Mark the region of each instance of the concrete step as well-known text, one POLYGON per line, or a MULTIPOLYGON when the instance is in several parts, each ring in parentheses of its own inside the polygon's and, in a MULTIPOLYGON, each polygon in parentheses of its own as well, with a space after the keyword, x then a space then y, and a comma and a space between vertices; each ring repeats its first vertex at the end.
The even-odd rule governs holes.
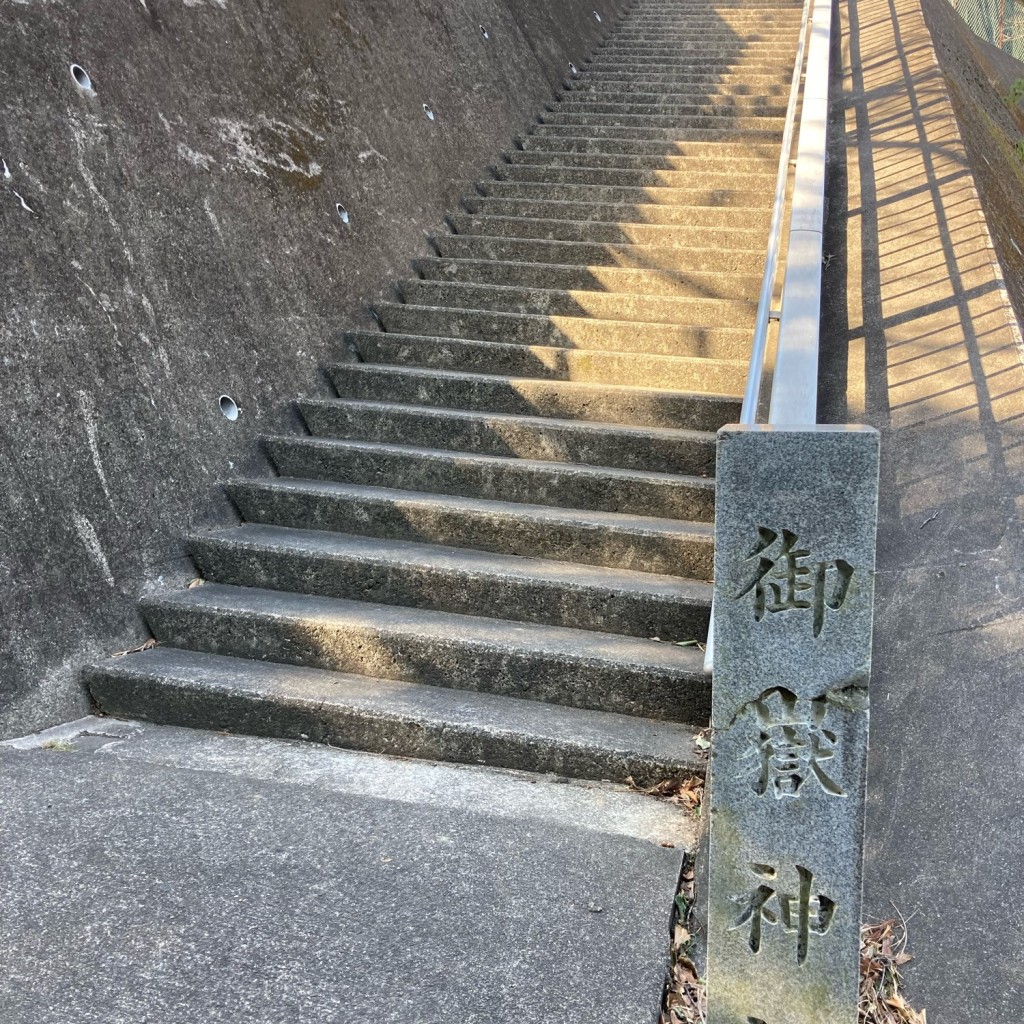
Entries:
POLYGON ((597 45, 599 50, 609 49, 617 45, 627 45, 635 41, 644 42, 650 41, 667 45, 692 42, 695 38, 704 39, 717 44, 733 44, 741 46, 762 42, 787 43, 798 37, 799 21, 787 23, 770 22, 766 19, 764 24, 739 32, 725 24, 711 20, 696 21, 684 27, 648 26, 629 25, 609 36, 597 45))
POLYGON ((757 236, 761 233, 745 229, 692 227, 684 225, 620 224, 612 222, 590 222, 567 220, 545 220, 529 218, 481 216, 465 214, 452 216, 449 220, 455 233, 462 234, 618 244, 647 245, 658 247, 721 247, 735 250, 762 251, 766 240, 757 236))
POLYGON ((653 324, 575 317, 545 316, 472 309, 466 310, 395 303, 380 303, 375 308, 384 329, 398 333, 533 345, 565 346, 597 350, 715 358, 748 358, 750 346, 750 332, 746 329, 718 326, 694 326, 675 324, 653 324))
POLYGON ((700 159, 708 158, 721 159, 731 157, 740 160, 748 160, 760 167, 766 162, 778 161, 779 148, 776 144, 744 141, 734 142, 713 138, 709 141, 676 139, 667 142, 625 138, 585 136, 527 134, 515 140, 517 148, 527 151, 622 154, 637 156, 672 156, 700 159))
MULTIPOLYGON (((643 188, 648 191, 646 202, 662 202, 674 205, 720 205, 710 200, 713 195, 731 195, 739 205, 759 205, 770 204, 775 185, 775 175, 761 171, 744 172, 738 168, 710 168, 706 173, 693 170, 650 170, 627 168, 564 167, 523 163, 499 163, 490 168, 499 181, 536 183, 548 185, 580 185, 643 188)), ((476 186, 488 195, 488 184, 485 179, 476 186)))
MULTIPOLYGON (((637 294, 611 294, 584 290, 574 291, 425 280, 416 278, 401 281, 399 287, 402 298, 410 304, 465 309, 490 310, 550 316, 586 316, 597 319, 625 320, 635 323, 692 323, 714 322, 737 328, 753 328, 757 304, 753 301, 734 298, 692 298, 637 294)), ((726 245, 743 232, 724 229, 653 225, 627 225, 628 230, 660 230, 684 245, 686 238, 695 239, 703 233, 707 245, 718 241, 726 245)), ((579 224, 585 222, 539 222, 522 218, 515 221, 533 226, 537 224, 579 224)), ((620 226, 601 222, 584 226, 600 228, 620 226)), ((503 218, 473 218, 485 221, 495 221, 503 218)))
POLYGON ((366 363, 348 363, 330 365, 327 370, 340 398, 348 400, 407 404, 432 408, 554 418, 599 423, 699 431, 716 431, 724 424, 738 420, 740 401, 738 397, 616 384, 600 384, 366 363))
POLYGON ((711 36, 699 39, 660 39, 649 34, 642 39, 617 39, 595 50, 590 59, 584 62, 587 67, 602 65, 606 61, 630 62, 640 66, 648 59, 659 62, 692 61, 703 56, 710 62, 726 61, 738 66, 746 66, 752 62, 773 66, 788 60, 792 63, 797 43, 791 34, 781 39, 756 42, 730 40, 721 36, 711 36))
POLYGON ((766 102, 786 104, 788 100, 789 83, 781 76, 724 76, 711 73, 693 72, 674 79, 665 80, 654 77, 646 80, 629 77, 587 75, 573 80, 560 95, 564 99, 615 95, 626 97, 634 95, 675 96, 697 96, 710 103, 735 104, 766 102))
POLYGON ((346 333, 347 345, 367 363, 386 363, 479 373, 502 374, 597 384, 623 384, 739 395, 745 387, 748 360, 736 359, 723 360, 598 351, 564 347, 519 345, 451 338, 438 338, 367 331, 346 333))
POLYGON ((688 116, 739 118, 786 118, 786 102, 749 98, 743 103, 735 100, 718 103, 709 102, 694 95, 676 94, 636 93, 623 95, 612 93, 599 96, 569 92, 560 101, 549 104, 547 108, 553 112, 589 114, 620 114, 642 116, 654 115, 675 117, 688 116))
MULTIPOLYGON (((754 190, 741 190, 731 187, 736 178, 726 182, 725 187, 677 188, 650 184, 646 186, 628 183, 645 180, 638 169, 588 169, 584 167, 570 167, 562 170, 557 167, 534 168, 528 164, 516 164, 516 174, 506 177, 506 169, 514 165, 498 165, 495 173, 502 175, 501 180, 483 180, 475 184, 478 194, 486 198, 513 200, 518 199, 578 203, 603 203, 614 206, 623 205, 677 207, 693 210, 730 207, 750 210, 767 208, 770 204, 770 195, 762 181, 750 176, 754 190), (624 175, 624 184, 594 184, 583 180, 551 181, 555 177, 604 179, 619 173, 624 175)), ((594 159, 589 154, 580 154, 586 159, 594 159)), ((690 178, 693 185, 696 171, 690 178)), ((656 180, 653 172, 650 181, 656 180)))
POLYGON ((533 262, 596 267, 619 267, 633 269, 663 268, 667 273, 693 272, 759 275, 763 274, 764 254, 749 250, 714 249, 695 247, 686 249, 633 245, 616 245, 537 239, 521 239, 468 235, 446 235, 431 239, 436 250, 441 256, 449 258, 533 262))
POLYGON ((712 585, 675 576, 387 538, 255 524, 246 525, 190 538, 188 547, 202 578, 211 582, 507 620, 674 641, 707 637, 712 585))
POLYGON ((714 480, 696 476, 587 466, 503 456, 372 442, 306 437, 270 437, 265 442, 270 457, 283 476, 320 481, 340 482, 498 501, 711 523, 714 512, 714 480))
POLYGON ((390 755, 523 770, 575 778, 624 782, 631 777, 638 785, 652 785, 665 778, 703 773, 706 762, 694 744, 695 730, 680 724, 562 707, 525 700, 328 671, 157 647, 141 654, 87 667, 84 678, 92 699, 105 714, 181 726, 213 729, 258 736, 308 740, 332 746, 390 755))
POLYGON ((710 475, 714 468, 715 440, 714 432, 631 426, 574 420, 448 409, 383 402, 307 399, 299 402, 299 408, 313 435, 319 436, 516 457, 537 460, 659 472, 710 475))
POLYGON ((583 127, 588 128, 611 127, 675 132, 696 129, 708 129, 727 132, 751 132, 755 133, 782 132, 784 125, 784 117, 739 116, 728 113, 643 113, 639 114, 613 113, 575 112, 570 110, 556 109, 540 114, 538 120, 540 125, 583 127))
POLYGON ((704 725, 708 715, 710 684, 702 669, 702 655, 698 649, 620 635, 498 620, 442 612, 208 583, 190 590, 143 597, 142 611, 156 640, 163 646, 456 689, 479 691, 573 707, 704 725))
POLYGON ((709 580, 713 572, 713 527, 709 524, 627 514, 546 506, 326 481, 278 478, 235 481, 227 486, 228 494, 246 522, 276 525, 301 530, 326 530, 372 537, 412 541, 536 558, 557 559, 574 563, 709 580))
POLYGON ((545 138, 617 139, 681 144, 703 142, 742 144, 781 144, 781 130, 770 130, 673 126, 669 127, 639 126, 615 124, 587 125, 539 123, 531 127, 530 134, 545 138))
POLYGON ((720 272, 674 271, 653 267, 649 269, 618 267, 557 265, 516 261, 466 260, 435 258, 421 258, 413 261, 413 268, 425 279, 536 288, 543 287, 561 290, 593 290, 608 293, 663 295, 680 297, 733 298, 756 302, 761 284, 759 274, 724 274, 720 272))
MULTIPOLYGON (((512 150, 503 154, 503 163, 518 165, 531 165, 555 168, 568 167, 622 169, 648 171, 690 171, 733 172, 759 174, 774 177, 778 163, 767 157, 752 162, 748 157, 736 154, 719 157, 705 156, 701 158, 671 155, 585 152, 566 152, 526 150, 512 150)), ((688 193, 694 190, 679 190, 688 193)))
POLYGON ((715 206, 694 206, 651 203, 617 203, 475 196, 467 196, 462 203, 467 212, 484 216, 515 217, 548 220, 571 220, 620 223, 668 224, 715 227, 750 228, 767 234, 771 212, 762 205, 758 206, 723 205, 715 206))

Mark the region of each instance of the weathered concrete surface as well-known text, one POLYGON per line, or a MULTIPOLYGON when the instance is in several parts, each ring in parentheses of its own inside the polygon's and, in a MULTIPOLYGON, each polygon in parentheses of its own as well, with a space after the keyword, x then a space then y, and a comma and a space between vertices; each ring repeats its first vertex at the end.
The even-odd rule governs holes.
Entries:
POLYGON ((445 1024, 509 1020, 524 1024, 639 1024, 656 1021, 668 951, 668 921, 683 849, 693 838, 692 824, 678 809, 612 786, 569 784, 482 769, 395 760, 295 743, 128 725, 105 719, 85 724, 100 735, 73 741, 76 750, 0 748, 0 828, 5 839, 0 875, 0 1017, 5 1023, 164 1024, 404 1023, 445 1024))
POLYGON ((344 351, 332 332, 368 321, 363 307, 412 255, 427 253, 423 237, 526 122, 572 61, 579 64, 615 20, 618 0, 427 0, 412 6, 389 0, 296 0, 240 6, 231 0, 119 0, 6 4, 0 12, 0 159, 0 291, 3 297, 0 456, 5 485, 0 498, 0 735, 11 735, 68 717, 83 703, 73 672, 84 659, 133 645, 144 634, 134 608, 142 584, 186 580, 191 573, 178 537, 190 528, 231 522, 230 506, 214 483, 230 475, 267 472, 253 437, 260 431, 297 430, 289 396, 329 391, 316 368, 344 351), (243 409, 235 424, 222 418, 216 402, 227 392, 243 409), (68 68, 75 61, 88 71, 94 90, 80 90, 68 68))
POLYGON ((707 977, 709 1024, 748 1024, 755 1019, 781 1024, 855 1024, 858 1016, 863 835, 879 449, 879 433, 867 427, 838 425, 792 428, 759 425, 726 427, 718 434, 713 688, 707 977))
POLYGON ((842 25, 832 144, 826 309, 820 419, 872 423, 882 432, 882 456, 866 874, 866 912, 874 918, 910 915, 911 946, 918 959, 906 971, 908 993, 938 1021, 1018 1022, 1024 999, 1024 875, 1019 868, 1024 836, 1024 699, 1024 615, 1022 511, 1024 499, 1024 371, 976 192, 917 0, 852 0, 840 6, 842 25))

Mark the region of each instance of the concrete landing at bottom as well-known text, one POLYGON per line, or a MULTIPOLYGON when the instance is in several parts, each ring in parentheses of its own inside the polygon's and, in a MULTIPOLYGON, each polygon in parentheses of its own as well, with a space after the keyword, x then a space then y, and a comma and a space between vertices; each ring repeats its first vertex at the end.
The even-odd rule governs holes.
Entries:
POLYGON ((522 1024, 639 1024, 656 1019, 667 957, 669 917, 682 853, 694 835, 678 809, 611 786, 570 783, 474 768, 404 761, 289 742, 203 733, 103 719, 66 730, 75 739, 46 748, 0 747, 0 1019, 6 1024, 235 1024, 328 1024, 468 1024, 506 1020, 522 1024))

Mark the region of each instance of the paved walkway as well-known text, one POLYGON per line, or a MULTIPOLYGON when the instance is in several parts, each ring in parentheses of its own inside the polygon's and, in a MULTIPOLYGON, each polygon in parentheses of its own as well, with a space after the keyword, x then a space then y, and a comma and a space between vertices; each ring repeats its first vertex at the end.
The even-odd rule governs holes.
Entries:
POLYGON ((99 734, 25 752, 0 745, 0 1022, 12 1024, 360 1024, 375 1023, 655 1024, 667 964, 670 914, 684 846, 692 840, 692 826, 676 807, 615 787, 477 768, 399 760, 305 744, 93 719, 86 727, 99 734))
POLYGON ((823 331, 822 420, 870 422, 883 432, 865 910, 876 917, 907 915, 916 962, 907 972, 909 991, 936 1021, 1017 1024, 1024 1001, 1024 757, 1024 590, 1020 577, 1024 554, 1020 512, 1024 504, 1024 380, 1018 334, 1008 310, 988 233, 943 80, 917 0, 849 0, 840 6, 842 34, 832 141, 827 315, 823 331))

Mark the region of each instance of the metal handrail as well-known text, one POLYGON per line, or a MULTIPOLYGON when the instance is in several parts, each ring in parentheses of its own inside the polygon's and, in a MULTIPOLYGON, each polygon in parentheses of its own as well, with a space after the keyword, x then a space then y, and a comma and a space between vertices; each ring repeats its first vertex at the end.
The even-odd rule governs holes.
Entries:
POLYGON ((804 1, 798 48, 795 59, 779 161, 764 273, 761 286, 747 378, 740 419, 741 424, 750 425, 756 422, 757 411, 767 343, 767 334, 771 316, 771 305, 774 293, 792 148, 808 32, 807 31, 813 0, 804 1))
MULTIPOLYGON (((818 362, 830 48, 831 44, 831 0, 805 0, 780 156, 767 253, 740 421, 744 426, 756 424, 767 345, 767 329, 772 318, 771 303, 774 294, 783 225, 783 217, 801 80, 804 84, 793 191, 788 228, 787 254, 768 424, 796 426, 816 423, 818 362)), ((714 657, 714 609, 712 605, 703 671, 711 674, 714 657)))

